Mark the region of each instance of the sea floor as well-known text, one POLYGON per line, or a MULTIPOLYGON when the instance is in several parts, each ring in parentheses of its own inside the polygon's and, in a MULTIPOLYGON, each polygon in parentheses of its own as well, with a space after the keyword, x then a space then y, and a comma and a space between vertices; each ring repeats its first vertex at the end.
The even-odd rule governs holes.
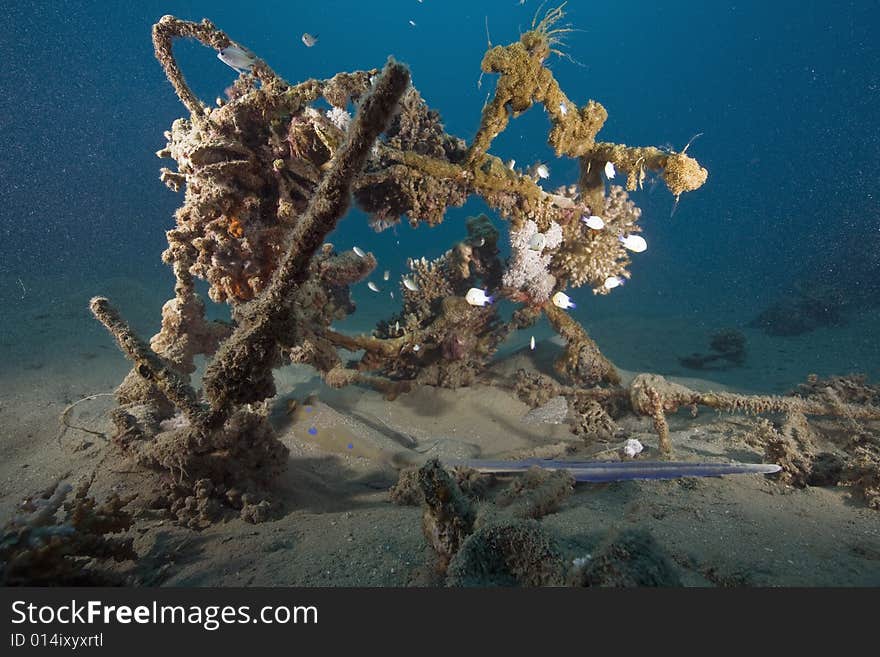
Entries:
MULTIPOLYGON (((402 586, 419 583, 430 554, 421 531, 421 509, 391 504, 388 493, 401 462, 429 458, 488 458, 512 452, 523 453, 565 440, 580 442, 562 425, 534 425, 521 422, 529 408, 501 387, 481 385, 455 390, 420 388, 388 404, 374 391, 357 388, 330 390, 306 367, 287 367, 277 372, 278 398, 273 401, 273 421, 291 459, 275 493, 285 509, 280 518, 254 526, 236 518, 196 532, 149 513, 140 514, 133 529, 139 561, 127 570, 137 584, 176 586, 402 586), (394 437, 404 435, 415 445, 404 446, 394 437), (295 412, 288 413, 290 399, 300 402, 295 412)), ((840 488, 791 489, 771 477, 750 475, 722 478, 578 485, 558 510, 540 521, 570 560, 590 555, 609 533, 636 527, 648 530, 671 561, 682 583, 693 586, 880 586, 880 516, 840 488)), ((71 294, 46 306, 29 305, 4 325, 0 341, 0 517, 7 518, 21 499, 65 475, 74 480, 97 472, 95 493, 138 491, 138 476, 103 437, 70 428, 60 435, 59 416, 68 404, 95 393, 110 393, 129 369, 105 332, 84 310, 88 295, 71 294)), ((876 374, 880 360, 868 315, 839 328, 783 340, 748 332, 749 357, 742 371, 703 373, 681 369, 676 357, 705 348, 705 331, 691 322, 653 317, 649 325, 622 318, 592 323, 587 327, 607 353, 626 369, 661 373, 698 389, 784 392, 802 381, 808 372, 846 373, 854 366, 876 374)), ((720 458, 758 462, 762 455, 744 441, 752 419, 703 411, 695 418, 683 413, 670 418, 675 455, 683 460, 720 458)), ((537 350, 528 351, 528 334, 507 345, 494 369, 502 374, 521 366, 545 368, 559 348, 544 328, 536 328, 537 350)), ((110 281, 103 291, 129 300, 121 308, 146 337, 157 320, 152 293, 125 281, 110 281)), ((108 435, 112 396, 102 396, 76 406, 71 422, 108 435)), ((626 436, 640 439, 650 451, 657 446, 649 419, 630 417, 620 421, 626 436)))

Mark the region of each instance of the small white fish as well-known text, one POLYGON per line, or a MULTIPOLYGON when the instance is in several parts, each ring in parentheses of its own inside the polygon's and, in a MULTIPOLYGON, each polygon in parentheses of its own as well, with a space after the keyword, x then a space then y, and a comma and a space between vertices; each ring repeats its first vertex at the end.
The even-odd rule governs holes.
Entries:
POLYGON ((485 293, 485 291, 477 288, 470 288, 466 294, 465 298, 468 303, 473 306, 484 306, 493 302, 493 298, 485 293))
POLYGON ((574 308, 576 307, 576 304, 564 293, 560 291, 553 295, 551 299, 552 303, 556 306, 563 309, 574 308))
POLYGON ((485 244, 485 238, 481 237, 477 242, 475 245, 479 248, 484 246, 485 244))
POLYGON ((419 344, 415 344, 412 348, 414 352, 416 352, 420 351, 420 347, 421 348, 419 344))
POLYGON ((515 167, 516 162, 515 159, 510 159, 506 164, 509 170, 513 171, 515 167))
POLYGON ((586 215, 581 218, 584 223, 590 228, 594 230, 600 230, 604 229, 605 225, 604 220, 600 217, 596 215, 585 216, 586 215))
POLYGON ((386 270, 385 270, 383 274, 383 279, 384 281, 388 281, 390 278, 390 271, 386 270))
POLYGON ((393 301, 394 297, 394 292, 392 291, 390 291, 390 297, 393 301))
POLYGON ((257 60, 256 55, 235 45, 231 45, 218 51, 217 57, 224 63, 240 73, 246 72, 250 71, 257 60))
POLYGON ((534 168, 534 174, 540 179, 546 179, 549 177, 550 173, 549 169, 547 165, 543 163, 538 163, 534 168))
POLYGON ((616 276, 608 276, 603 283, 603 287, 610 290, 618 287, 624 285, 625 281, 624 277, 616 276))
POLYGON ((530 350, 534 351, 536 346, 535 336, 531 336, 530 341, 530 350))
POLYGON ((403 277, 403 284, 406 289, 415 292, 419 291, 419 287, 413 279, 409 277, 403 277))
POLYGON ((607 179, 610 180, 614 178, 616 174, 614 163, 609 161, 605 163, 604 172, 607 179))
POLYGON ((559 107, 560 111, 563 116, 567 115, 568 108, 564 102, 561 102, 559 107))
POLYGON ((313 47, 318 41, 319 34, 313 35, 307 32, 302 35, 301 39, 303 43, 306 47, 313 47))
POLYGON ((645 239, 638 235, 629 235, 625 236, 621 235, 617 238, 625 248, 636 253, 644 252, 647 248, 647 243, 645 239))
POLYGON ((532 237, 529 242, 529 249, 536 251, 541 251, 545 248, 546 240, 545 235, 541 233, 535 233, 532 237))
POLYGON ((400 332, 400 328, 399 321, 396 321, 395 324, 395 333, 399 333, 400 332))
POLYGON ((410 26, 415 27, 417 26, 415 21, 411 20, 407 21, 409 22, 410 26))
POLYGON ((367 284, 367 286, 371 291, 376 292, 380 292, 379 288, 378 287, 374 282, 370 281, 367 284))
POLYGON ((355 246, 353 249, 354 253, 358 256, 362 258, 364 258, 366 254, 365 253, 360 247, 355 246))

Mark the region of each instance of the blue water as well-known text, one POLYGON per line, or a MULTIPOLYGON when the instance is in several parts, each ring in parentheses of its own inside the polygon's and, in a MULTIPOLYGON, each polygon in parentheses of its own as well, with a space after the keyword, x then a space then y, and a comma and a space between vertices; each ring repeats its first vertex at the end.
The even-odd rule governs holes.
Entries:
MULTIPOLYGON (((594 298, 587 288, 573 291, 581 321, 594 328, 608 354, 624 367, 645 370, 659 363, 640 360, 638 345, 652 345, 648 353, 662 352, 663 325, 692 324, 695 338, 691 351, 703 349, 709 330, 743 325, 768 304, 787 295, 805 266, 854 291, 872 282, 864 279, 880 269, 877 248, 860 254, 851 276, 846 245, 880 242, 878 200, 880 65, 880 3, 873 1, 812 3, 741 0, 734 3, 633 2, 568 2, 566 20, 581 30, 570 34, 565 50, 582 65, 557 57, 549 63, 568 96, 579 103, 598 99, 610 113, 600 140, 680 148, 700 132, 689 151, 711 172, 705 187, 684 197, 672 218, 673 199, 663 185, 635 194, 651 249, 634 257, 632 281, 612 295, 594 298), (616 325, 625 317, 629 332, 615 341, 616 325)), ((488 31, 494 45, 514 41, 530 24, 539 2, 435 0, 280 2, 250 3, 215 0, 125 3, 7 2, 0 52, 0 175, 0 302, 12 314, 41 295, 76 291, 85 300, 109 278, 132 280, 151 294, 146 303, 157 327, 160 303, 171 294, 172 276, 159 257, 182 195, 170 192, 158 179, 158 167, 170 165, 154 156, 174 118, 187 115, 153 56, 149 27, 165 13, 193 20, 209 17, 235 40, 249 46, 290 82, 382 65, 389 54, 409 64, 420 94, 441 113, 448 132, 471 140, 493 76, 476 86, 488 31), (315 48, 305 48, 299 38, 304 31, 320 35, 315 48)), ((377 254, 381 268, 402 273, 406 256, 438 256, 463 235, 463 218, 484 208, 476 199, 463 208, 450 210, 442 227, 374 234, 355 210, 330 239, 344 249, 356 244, 377 254)), ((875 319, 860 317, 861 334, 822 332, 823 343, 796 342, 804 353, 819 354, 824 343, 842 354, 840 362, 816 361, 786 366, 785 377, 857 369, 878 375, 880 366, 875 319)), ((493 144, 492 153, 522 164, 547 160, 552 173, 547 189, 576 180, 576 162, 555 159, 546 144, 547 117, 539 107, 520 118, 493 144)), ((214 99, 236 75, 197 43, 180 43, 175 49, 188 81, 203 99, 214 99)), ((785 339, 770 343, 753 338, 768 351, 752 358, 765 361, 785 339)), ((354 290, 355 300, 376 302, 363 285, 354 290)), ((674 374, 675 357, 664 362, 674 374)))

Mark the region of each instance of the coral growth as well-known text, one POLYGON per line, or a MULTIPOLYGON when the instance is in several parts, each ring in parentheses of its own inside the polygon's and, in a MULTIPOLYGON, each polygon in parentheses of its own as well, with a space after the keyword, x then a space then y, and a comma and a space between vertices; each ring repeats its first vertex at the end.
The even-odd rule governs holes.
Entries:
POLYGON ((489 525, 479 528, 464 541, 449 565, 446 582, 448 586, 468 587, 505 586, 561 586, 565 581, 565 565, 555 541, 533 520, 520 520, 489 525))
POLYGON ((434 459, 425 464, 418 472, 418 481, 423 497, 423 513, 422 526, 425 537, 439 559, 438 570, 445 571, 452 556, 456 554, 465 538, 473 531, 475 515, 471 502, 465 497, 452 477, 446 472, 438 461, 434 459))
POLYGON ((537 224, 531 220, 527 220, 517 229, 511 229, 510 234, 511 258, 502 280, 504 286, 524 295, 531 304, 542 304, 547 302, 556 286, 556 278, 550 272, 552 254, 562 243, 562 228, 555 222, 551 221, 549 227, 544 231, 539 231, 537 224))
MULTIPOLYGON (((257 56, 213 108, 202 102, 188 86, 171 49, 175 39, 193 38, 210 48, 242 47, 208 21, 193 23, 165 15, 152 29, 156 56, 190 117, 175 120, 158 155, 175 161, 177 169, 163 168, 160 176, 171 189, 185 192, 163 256, 176 277, 175 296, 163 309, 162 329, 148 344, 138 337, 105 299, 95 298, 91 308, 135 365, 117 392, 115 443, 134 454, 138 463, 166 472, 169 506, 183 523, 200 525, 217 514, 213 500, 237 509, 249 520, 267 515, 266 489, 288 457, 267 421, 267 401, 276 393, 272 369, 288 361, 312 365, 330 386, 370 385, 391 399, 415 385, 460 386, 474 383, 506 336, 546 315, 568 345, 556 369, 571 383, 617 385, 620 376, 583 329, 549 299, 566 286, 589 285, 602 294, 607 276, 629 277, 627 252, 618 237, 639 232, 640 213, 622 187, 607 189, 598 172, 609 161, 627 176, 627 190, 636 190, 649 170, 660 171, 674 196, 701 186, 707 173, 686 153, 595 142, 607 114, 595 100, 579 107, 564 95, 546 62, 564 33, 562 7, 551 10, 515 43, 489 49, 482 70, 500 74, 494 97, 488 101, 472 144, 446 133, 438 113, 426 105, 403 66, 391 61, 382 69, 340 73, 329 79, 288 84, 257 56), (442 222, 447 208, 459 206, 476 194, 509 223, 512 257, 505 264, 499 254, 500 232, 485 214, 467 221, 467 236, 437 260, 413 259, 401 289, 402 309, 367 336, 348 336, 332 330, 331 323, 354 311, 347 287, 365 278, 377 263, 371 254, 339 253, 323 241, 355 200, 379 231, 406 217, 413 224, 442 222), (551 120, 549 141, 558 154, 580 159, 581 183, 548 194, 530 176, 507 166, 487 149, 510 120, 536 103, 543 104, 551 120), (231 305, 232 323, 208 322, 194 280, 206 280, 210 299, 231 305), (501 319, 495 304, 473 305, 464 298, 470 288, 520 304, 508 322, 501 319), (200 393, 188 381, 197 355, 209 357, 200 393), (588 228, 581 217, 598 213, 604 216, 605 230, 588 228), (343 362, 340 349, 364 352, 357 363, 343 362)), ((601 408, 579 401, 584 434, 593 426, 614 427, 601 408)))
POLYGON ((550 471, 535 467, 529 470, 520 477, 516 479, 506 491, 500 495, 496 502, 499 507, 505 508, 515 517, 538 519, 544 516, 557 511, 562 503, 573 491, 575 482, 571 474, 566 471, 550 471))
POLYGON ((638 587, 680 587, 682 583, 668 556, 664 553, 650 533, 642 529, 628 529, 606 539, 597 552, 591 556, 582 565, 578 563, 570 574, 568 584, 575 586, 589 586, 627 588, 638 587))
POLYGON ((124 561, 138 559, 132 547, 133 538, 110 536, 125 532, 132 526, 132 517, 125 508, 133 498, 122 498, 114 493, 100 505, 89 495, 90 481, 86 481, 77 488, 71 501, 67 500, 74 487, 59 481, 46 490, 23 501, 18 512, 3 527, 0 543, 0 583, 4 586, 53 586, 116 585, 124 583, 122 577, 100 566, 102 560, 124 561))

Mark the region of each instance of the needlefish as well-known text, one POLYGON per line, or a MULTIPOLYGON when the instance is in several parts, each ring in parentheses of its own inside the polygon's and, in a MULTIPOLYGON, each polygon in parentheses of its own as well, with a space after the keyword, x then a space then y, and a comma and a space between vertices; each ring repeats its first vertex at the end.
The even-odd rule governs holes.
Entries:
POLYGON ((756 464, 748 463, 649 461, 636 460, 632 461, 572 461, 533 459, 507 461, 501 460, 477 460, 450 461, 450 465, 469 467, 482 473, 503 474, 514 474, 524 472, 533 467, 551 470, 566 470, 571 473, 575 481, 597 483, 632 480, 673 479, 688 477, 715 477, 734 474, 771 474, 781 471, 781 466, 774 464, 756 464))

